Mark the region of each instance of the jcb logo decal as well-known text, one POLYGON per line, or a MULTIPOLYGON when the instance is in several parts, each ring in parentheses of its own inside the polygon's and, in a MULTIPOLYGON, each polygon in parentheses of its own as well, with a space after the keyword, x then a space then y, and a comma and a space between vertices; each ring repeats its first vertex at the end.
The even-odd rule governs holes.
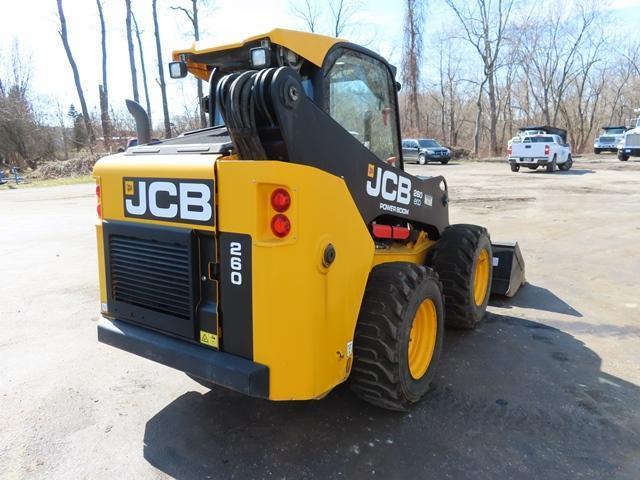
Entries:
MULTIPOLYGON (((411 197, 411 180, 407 177, 397 174, 391 170, 384 170, 380 167, 376 167, 375 177, 367 181, 366 188, 367 194, 373 197, 381 196, 383 200, 394 202, 405 205, 409 205, 411 197)), ((371 178, 371 164, 368 173, 371 178)))
POLYGON ((209 180, 185 180, 175 181, 166 179, 132 178, 123 178, 124 205, 125 216, 185 223, 205 224, 209 225, 213 224, 213 182, 209 180))

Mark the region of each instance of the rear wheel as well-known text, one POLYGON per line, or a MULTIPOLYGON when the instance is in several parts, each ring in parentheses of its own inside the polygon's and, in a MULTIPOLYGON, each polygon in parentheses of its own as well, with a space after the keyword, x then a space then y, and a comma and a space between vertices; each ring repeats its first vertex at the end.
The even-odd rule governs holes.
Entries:
POLYGON ((418 164, 423 165, 427 164, 426 163, 426 156, 424 154, 420 154, 418 157, 418 164))
POLYGON ((477 225, 458 224, 449 226, 444 230, 435 246, 431 248, 427 257, 427 262, 437 273, 442 283, 445 300, 445 321, 447 326, 464 329, 472 329, 484 318, 489 297, 492 279, 492 249, 489 235, 486 229, 477 225))
POLYGON ((555 154, 552 161, 552 162, 546 165, 546 172, 549 173, 554 173, 556 165, 556 160, 557 158, 555 154))
POLYGON ((444 309, 441 285, 435 272, 428 267, 402 262, 396 262, 379 265, 370 274, 356 328, 354 343, 354 362, 349 381, 350 387, 359 397, 370 403, 387 409, 403 411, 421 399, 428 389, 438 361, 442 345, 444 322, 444 309))
POLYGON ((518 172, 520 170, 520 166, 514 163, 511 163, 510 166, 512 172, 518 172))

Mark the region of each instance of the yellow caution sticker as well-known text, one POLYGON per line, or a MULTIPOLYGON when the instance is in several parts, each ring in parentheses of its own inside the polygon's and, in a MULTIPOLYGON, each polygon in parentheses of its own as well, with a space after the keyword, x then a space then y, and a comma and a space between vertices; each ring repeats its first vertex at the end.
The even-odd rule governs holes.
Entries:
POLYGON ((135 190, 134 183, 135 182, 127 180, 129 181, 125 181, 125 195, 129 196, 135 194, 135 190))
POLYGON ((215 334, 204 331, 200 331, 200 342, 204 344, 208 345, 212 347, 218 348, 218 336, 215 334))
POLYGON ((373 178, 375 173, 375 168, 373 164, 368 164, 368 176, 369 178, 373 178))

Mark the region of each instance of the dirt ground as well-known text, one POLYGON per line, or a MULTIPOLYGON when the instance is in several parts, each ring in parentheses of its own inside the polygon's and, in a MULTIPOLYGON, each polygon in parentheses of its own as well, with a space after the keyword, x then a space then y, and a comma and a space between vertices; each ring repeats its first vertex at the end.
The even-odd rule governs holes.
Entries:
POLYGON ((605 479, 639 479, 640 469, 640 163, 603 155, 595 159, 577 159, 571 171, 549 174, 527 171, 512 174, 505 163, 459 163, 407 167, 413 173, 445 175, 451 190, 451 223, 475 223, 487 226, 494 240, 519 240, 526 262, 528 283, 512 301, 492 300, 487 321, 472 333, 447 331, 439 372, 428 396, 409 414, 390 413, 361 403, 342 386, 321 401, 298 403, 268 403, 220 389, 210 392, 176 371, 97 343, 96 336, 98 309, 94 224, 95 202, 92 184, 0 191, 0 478, 239 478, 300 478, 605 479))

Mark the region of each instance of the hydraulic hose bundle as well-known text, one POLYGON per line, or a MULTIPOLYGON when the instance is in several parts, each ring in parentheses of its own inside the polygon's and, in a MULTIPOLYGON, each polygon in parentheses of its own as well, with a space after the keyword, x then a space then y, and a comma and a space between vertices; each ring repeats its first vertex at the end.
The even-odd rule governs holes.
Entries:
POLYGON ((235 153, 242 159, 267 159, 261 132, 272 130, 277 127, 274 114, 271 105, 270 89, 271 81, 277 69, 273 68, 258 70, 251 70, 239 73, 229 74, 221 78, 217 85, 216 92, 216 101, 233 143, 235 153))

